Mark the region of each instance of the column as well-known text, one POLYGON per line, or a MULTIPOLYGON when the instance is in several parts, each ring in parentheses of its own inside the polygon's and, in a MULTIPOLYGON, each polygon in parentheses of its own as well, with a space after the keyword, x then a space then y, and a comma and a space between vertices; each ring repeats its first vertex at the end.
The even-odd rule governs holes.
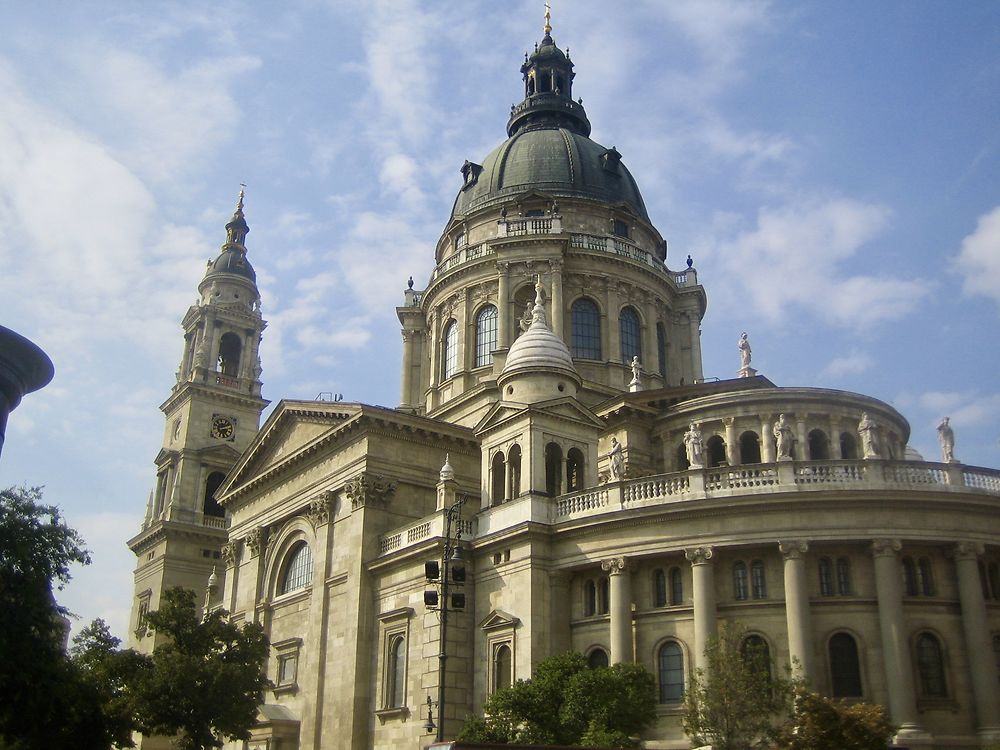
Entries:
POLYGON ((610 664, 629 662, 633 661, 632 646, 631 595, 631 584, 629 567, 627 559, 623 557, 616 557, 602 562, 602 570, 609 572, 610 620, 610 664))
POLYGON ((779 548, 784 560, 784 577, 786 620, 790 655, 794 672, 808 684, 813 677, 812 660, 812 635, 805 555, 808 549, 808 542, 800 540, 779 542, 779 548))
POLYGON ((714 552, 712 547, 703 546, 685 550, 686 559, 690 561, 692 566, 692 593, 694 617, 694 666, 707 671, 708 667, 705 651, 709 642, 716 634, 716 609, 713 566, 711 562, 714 552))
POLYGON ((830 458, 834 460, 841 460, 843 457, 841 449, 840 436, 840 419, 831 415, 830 420, 829 444, 830 458))
POLYGON ((403 347, 400 408, 408 409, 416 405, 411 403, 413 368, 413 338, 416 332, 406 329, 402 330, 403 347))
POLYGON ((507 501, 513 499, 513 494, 512 490, 513 486, 513 465, 509 458, 509 449, 507 454, 504 456, 504 474, 505 478, 504 487, 504 496, 503 501, 507 501))
POLYGON ((734 417, 724 417, 723 420, 725 428, 726 454, 726 459, 729 466, 737 466, 740 462, 734 417))
POLYGON ((693 313, 688 313, 688 321, 690 327, 692 382, 696 382, 704 378, 703 371, 700 341, 700 320, 697 314, 693 313))
POLYGON ((763 463, 773 463, 776 459, 772 430, 773 421, 774 421, 772 414, 761 415, 761 434, 760 438, 761 442, 761 459, 763 463))
POLYGON ((984 550, 983 544, 963 542, 955 545, 954 552, 958 580, 962 622, 977 719, 977 734, 983 743, 997 742, 1000 738, 1000 689, 996 676, 994 662, 988 656, 992 651, 991 637, 979 574, 978 559, 984 550))
POLYGON ((801 461, 810 460, 810 455, 808 437, 806 430, 806 419, 807 415, 796 415, 796 435, 798 443, 794 456, 796 460, 801 461))
POLYGON ((497 301, 498 315, 498 348, 504 349, 510 346, 510 312, 509 289, 509 263, 498 262, 496 265, 498 274, 498 297, 497 301))
POLYGON ((563 322, 564 318, 562 278, 562 262, 553 260, 549 261, 551 271, 550 275, 551 301, 551 327, 554 333, 560 338, 564 338, 563 322))
POLYGON ((606 328, 607 348, 604 353, 606 361, 621 362, 620 324, 619 317, 621 303, 617 289, 613 284, 609 282, 606 289, 605 304, 607 324, 606 328))
POLYGON ((874 562, 880 631, 891 720, 900 727, 896 738, 907 738, 926 736, 919 722, 915 697, 913 675, 903 616, 902 599, 902 581, 898 555, 902 545, 898 539, 875 539, 872 544, 874 562))

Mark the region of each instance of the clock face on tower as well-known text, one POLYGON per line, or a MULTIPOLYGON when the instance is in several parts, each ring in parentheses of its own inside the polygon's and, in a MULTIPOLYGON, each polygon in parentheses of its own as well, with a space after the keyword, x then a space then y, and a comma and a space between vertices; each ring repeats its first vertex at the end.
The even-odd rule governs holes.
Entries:
POLYGON ((233 440, 235 436, 235 420, 230 417, 217 414, 213 415, 211 429, 211 436, 215 438, 227 440, 233 440))

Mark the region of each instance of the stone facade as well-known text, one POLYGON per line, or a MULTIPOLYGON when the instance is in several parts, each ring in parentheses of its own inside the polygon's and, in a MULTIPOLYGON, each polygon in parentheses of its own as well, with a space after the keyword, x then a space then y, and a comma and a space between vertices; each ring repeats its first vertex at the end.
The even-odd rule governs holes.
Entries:
MULTIPOLYGON (((451 526, 466 563, 465 608, 449 613, 443 708, 431 705, 433 719, 450 738, 496 687, 530 676, 539 660, 570 648, 585 653, 593 664, 636 660, 657 676, 661 716, 643 740, 650 748, 685 748, 679 696, 721 621, 738 621, 765 644, 774 670, 794 666, 819 692, 887 704, 907 747, 978 748, 1000 736, 1000 512, 1000 471, 925 460, 908 452, 909 424, 893 407, 863 395, 816 388, 780 388, 749 368, 749 352, 737 379, 703 382, 699 329, 707 298, 693 267, 670 271, 665 247, 619 154, 589 140, 590 124, 570 93, 574 66, 547 35, 524 65, 525 102, 512 110, 507 140, 480 164, 466 163, 456 208, 435 251, 437 264, 425 289, 408 288, 398 312, 405 341, 398 409, 347 403, 282 401, 260 429, 259 367, 214 382, 221 338, 203 332, 242 328, 245 353, 254 352, 263 325, 255 299, 234 318, 236 299, 205 296, 184 320, 191 350, 166 405, 167 435, 159 463, 164 489, 153 498, 142 533, 130 542, 138 557, 134 629, 142 647, 141 608, 155 606, 161 586, 181 584, 202 590, 213 566, 224 581, 210 605, 264 625, 273 647, 266 671, 272 682, 249 748, 394 748, 426 744, 427 701, 439 696, 440 613, 424 604, 426 561, 442 558, 450 509, 465 499, 451 526), (217 524, 201 505, 211 467, 229 472, 216 494, 226 514, 217 524), (212 421, 224 410, 239 424, 236 441, 219 445, 212 421), (865 414, 872 431, 858 433, 865 414)), ((232 257, 208 270, 232 295, 250 289, 232 257)))

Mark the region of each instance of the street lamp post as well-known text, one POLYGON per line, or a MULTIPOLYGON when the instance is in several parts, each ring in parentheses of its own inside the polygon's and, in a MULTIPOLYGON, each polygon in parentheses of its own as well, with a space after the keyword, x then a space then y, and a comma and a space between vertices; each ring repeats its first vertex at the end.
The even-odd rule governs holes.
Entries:
MULTIPOLYGON (((461 496, 445 511, 445 528, 443 556, 440 565, 436 559, 425 563, 425 574, 428 581, 439 582, 440 593, 434 589, 424 591, 424 603, 429 609, 438 608, 440 620, 439 654, 438 717, 436 741, 443 741, 445 728, 445 683, 447 652, 447 626, 450 611, 463 611, 465 607, 465 592, 451 592, 452 584, 460 586, 465 583, 466 573, 459 543, 461 539, 461 530, 458 522, 462 508, 468 496, 461 496), (453 527, 455 531, 454 539, 452 535, 453 527)), ((431 703, 428 695, 428 711, 431 703)))

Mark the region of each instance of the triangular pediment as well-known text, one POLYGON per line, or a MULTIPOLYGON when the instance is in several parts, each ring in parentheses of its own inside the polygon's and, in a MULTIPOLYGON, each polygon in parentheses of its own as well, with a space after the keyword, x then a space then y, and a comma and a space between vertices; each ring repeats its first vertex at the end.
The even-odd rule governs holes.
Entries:
POLYGON ((474 429, 477 436, 518 419, 547 421, 552 419, 586 424, 598 428, 605 428, 605 423, 589 409, 570 396, 530 405, 511 402, 497 402, 486 413, 474 429))
POLYGON ((480 628, 484 630, 491 630, 509 628, 513 628, 520 624, 520 620, 512 615, 502 610, 496 609, 488 614, 480 624, 480 628))

